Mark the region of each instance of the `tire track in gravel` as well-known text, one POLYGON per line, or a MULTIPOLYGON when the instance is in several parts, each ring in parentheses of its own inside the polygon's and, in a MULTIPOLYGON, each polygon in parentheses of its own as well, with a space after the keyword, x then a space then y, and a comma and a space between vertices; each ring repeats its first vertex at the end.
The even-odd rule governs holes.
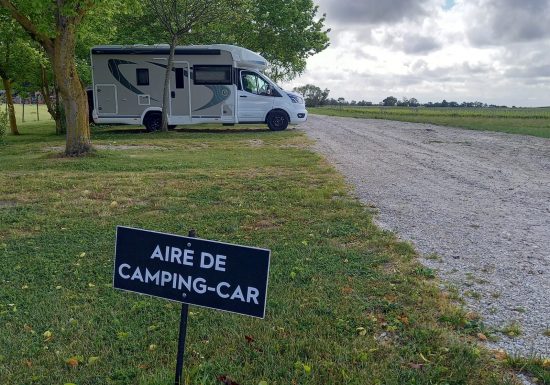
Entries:
POLYGON ((550 356, 550 337, 544 335, 550 328, 550 143, 548 139, 393 121, 344 118, 311 115, 302 129, 317 142, 316 149, 325 155, 347 178, 361 200, 381 209, 377 221, 382 227, 396 232, 401 238, 412 241, 424 257, 437 253, 438 259, 423 259, 423 263, 437 270, 443 279, 460 290, 469 308, 480 313, 489 327, 500 330, 513 323, 519 323, 522 334, 514 339, 496 331, 499 341, 489 344, 516 354, 550 356))

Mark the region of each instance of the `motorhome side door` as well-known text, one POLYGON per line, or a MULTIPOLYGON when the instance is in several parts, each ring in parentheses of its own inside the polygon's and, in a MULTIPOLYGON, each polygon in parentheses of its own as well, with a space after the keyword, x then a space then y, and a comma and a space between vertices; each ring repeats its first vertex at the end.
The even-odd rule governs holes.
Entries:
POLYGON ((269 112, 273 107, 274 103, 274 99, 271 93, 272 86, 258 74, 252 71, 242 70, 240 74, 241 89, 238 92, 238 120, 244 122, 263 122, 269 112))
POLYGON ((118 113, 117 90, 115 84, 95 84, 95 90, 94 95, 96 99, 95 104, 96 113, 100 116, 105 115, 115 115, 118 113))
POLYGON ((190 66, 188 62, 178 61, 174 63, 170 79, 170 114, 171 118, 170 120, 172 124, 184 124, 190 122, 191 117, 190 94, 191 88, 189 67, 190 66))

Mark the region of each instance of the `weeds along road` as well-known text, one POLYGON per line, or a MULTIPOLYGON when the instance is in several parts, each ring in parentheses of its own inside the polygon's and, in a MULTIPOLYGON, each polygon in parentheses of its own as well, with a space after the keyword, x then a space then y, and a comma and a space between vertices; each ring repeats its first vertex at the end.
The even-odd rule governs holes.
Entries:
POLYGON ((316 140, 316 149, 327 157, 345 176, 362 202, 379 208, 377 220, 382 227, 396 232, 401 238, 412 241, 423 256, 423 263, 438 271, 441 278, 460 291, 469 308, 480 313, 496 341, 488 344, 522 355, 540 354, 549 357, 550 355, 550 308, 550 140, 525 136, 473 131, 422 124, 391 121, 344 118, 312 115, 303 128, 310 137, 316 140))

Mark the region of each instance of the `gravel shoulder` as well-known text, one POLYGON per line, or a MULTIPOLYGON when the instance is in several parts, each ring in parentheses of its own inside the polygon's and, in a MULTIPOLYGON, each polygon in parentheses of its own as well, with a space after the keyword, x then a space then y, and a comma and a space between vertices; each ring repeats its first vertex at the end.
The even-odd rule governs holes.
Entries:
POLYGON ((480 313, 489 327, 496 331, 498 341, 489 343, 490 347, 503 348, 513 354, 550 356, 550 336, 545 335, 550 329, 550 139, 477 131, 405 122, 346 118, 311 115, 307 123, 300 128, 316 141, 316 149, 327 157, 345 176, 362 202, 379 207, 378 224, 396 233, 403 239, 412 241, 423 256, 423 263, 437 270, 442 279, 461 292, 469 308, 480 313), (512 338, 498 331, 517 324, 522 332, 518 337, 512 338))

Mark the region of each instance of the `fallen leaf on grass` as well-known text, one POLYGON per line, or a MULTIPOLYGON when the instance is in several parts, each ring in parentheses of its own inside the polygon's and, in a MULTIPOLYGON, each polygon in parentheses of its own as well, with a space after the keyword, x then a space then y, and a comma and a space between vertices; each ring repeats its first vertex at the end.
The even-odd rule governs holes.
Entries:
POLYGON ((358 334, 358 335, 363 336, 365 336, 367 332, 365 328, 363 327, 357 327, 356 330, 358 334))
POLYGON ((547 358, 543 360, 542 365, 543 368, 550 368, 550 358, 547 358))
POLYGON ((150 350, 148 351, 153 351, 157 349, 157 345, 155 344, 150 344, 148 349, 150 350))
POLYGON ((267 381, 263 380, 259 382, 258 385, 268 385, 267 381))
POLYGON ((117 338, 120 340, 124 340, 128 338, 129 334, 128 332, 118 332, 117 334, 117 338))
POLYGON ((477 338, 481 341, 487 341, 487 336, 482 333, 477 333, 477 338))
POLYGON ((300 361, 296 361, 294 364, 295 369, 298 370, 303 370, 308 376, 311 372, 311 366, 308 365, 300 361))
POLYGON ((507 354, 505 350, 501 349, 494 351, 493 354, 494 358, 501 361, 506 359, 507 358, 507 354))
POLYGON ((401 315, 396 318, 402 323, 402 324, 407 325, 409 324, 409 320, 407 316, 405 315, 401 315))
POLYGON ((245 338, 248 343, 251 343, 255 341, 253 337, 246 335, 245 334, 245 338))
POLYGON ((88 365, 92 365, 99 361, 99 357, 95 356, 91 356, 93 357, 89 357, 88 361, 88 365))
POLYGON ((31 361, 27 359, 28 360, 24 360, 23 363, 23 364, 29 368, 32 366, 32 361, 31 361))
POLYGON ((351 294, 353 291, 354 290, 350 287, 342 287, 341 290, 342 294, 347 295, 351 294))
POLYGON ((80 258, 82 258, 86 256, 86 253, 85 252, 81 252, 79 255, 80 258))
POLYGON ((428 363, 431 362, 421 353, 419 353, 420 356, 422 360, 428 363))
POLYGON ((217 379, 218 381, 225 385, 240 385, 236 382, 235 382, 226 376, 224 375, 220 375, 222 376, 218 376, 217 379))
POLYGON ((53 333, 50 331, 48 330, 43 333, 44 341, 44 342, 48 342, 52 340, 53 338, 53 333))
POLYGON ((475 312, 471 311, 470 311, 466 313, 465 316, 468 320, 476 320, 480 318, 479 314, 475 312))
POLYGON ((72 357, 68 359, 65 362, 68 366, 72 368, 76 368, 79 364, 79 359, 76 357, 72 357))

